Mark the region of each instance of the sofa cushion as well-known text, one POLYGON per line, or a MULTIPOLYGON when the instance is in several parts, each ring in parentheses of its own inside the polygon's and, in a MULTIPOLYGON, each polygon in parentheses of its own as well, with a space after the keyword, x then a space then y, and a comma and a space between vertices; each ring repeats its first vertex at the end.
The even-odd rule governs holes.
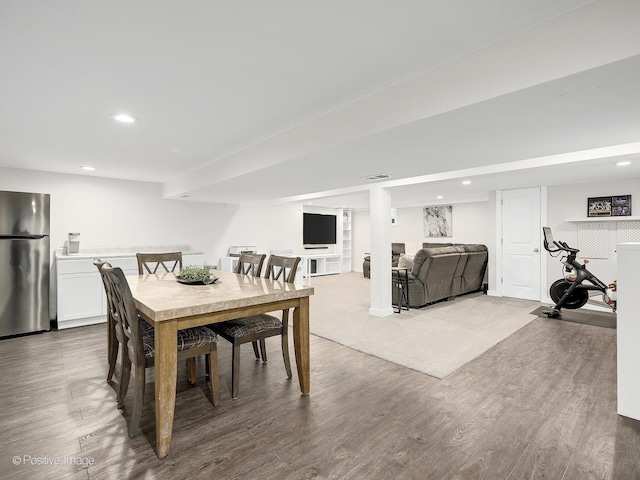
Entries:
POLYGON ((487 245, 479 244, 464 244, 463 247, 465 252, 484 252, 488 250, 486 246, 487 245))
POLYGON ((397 267, 402 268, 406 268, 410 271, 412 270, 414 261, 414 256, 405 254, 400 254, 397 267))

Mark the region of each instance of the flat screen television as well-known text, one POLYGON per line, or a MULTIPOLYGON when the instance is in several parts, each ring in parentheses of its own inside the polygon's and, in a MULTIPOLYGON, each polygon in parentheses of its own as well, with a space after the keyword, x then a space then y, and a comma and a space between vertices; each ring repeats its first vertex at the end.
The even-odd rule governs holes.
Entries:
POLYGON ((336 215, 326 214, 303 213, 303 244, 307 245, 330 244, 336 244, 336 225, 337 219, 336 215))

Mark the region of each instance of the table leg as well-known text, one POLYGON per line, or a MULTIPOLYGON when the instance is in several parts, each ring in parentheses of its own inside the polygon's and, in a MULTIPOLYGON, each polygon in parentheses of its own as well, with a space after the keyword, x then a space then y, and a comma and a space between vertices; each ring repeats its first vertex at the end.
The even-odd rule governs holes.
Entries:
POLYGON ((297 369, 300 387, 302 394, 310 394, 310 365, 309 310, 309 297, 301 297, 299 306, 293 309, 293 328, 294 344, 297 369))
POLYGON ((156 425, 156 449, 158 458, 163 458, 169 454, 174 416, 177 379, 177 325, 175 321, 158 322, 155 326, 155 358, 154 362, 155 380, 155 403, 156 425))

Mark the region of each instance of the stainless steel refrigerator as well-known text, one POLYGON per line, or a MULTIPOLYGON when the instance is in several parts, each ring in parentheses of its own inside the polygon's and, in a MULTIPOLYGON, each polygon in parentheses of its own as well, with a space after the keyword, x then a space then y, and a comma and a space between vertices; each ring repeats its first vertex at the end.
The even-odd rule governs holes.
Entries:
POLYGON ((50 194, 44 194, 0 191, 0 337, 50 330, 49 305, 50 249, 49 233, 50 229, 50 194))

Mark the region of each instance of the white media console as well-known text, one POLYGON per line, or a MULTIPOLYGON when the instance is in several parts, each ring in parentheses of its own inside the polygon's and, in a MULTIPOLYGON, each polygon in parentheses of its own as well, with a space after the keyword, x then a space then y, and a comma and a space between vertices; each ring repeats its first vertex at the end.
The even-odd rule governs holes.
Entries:
MULTIPOLYGON (((311 277, 323 275, 338 274, 342 272, 342 255, 338 254, 286 254, 286 256, 298 256, 302 259, 298 268, 297 278, 307 282, 311 277)), ((224 271, 234 271, 237 265, 238 257, 234 256, 230 256, 221 258, 220 265, 220 269, 224 271)))
POLYGON ((338 254, 304 254, 299 256, 301 257, 302 271, 302 276, 306 279, 315 276, 341 273, 341 269, 342 255, 338 254))

